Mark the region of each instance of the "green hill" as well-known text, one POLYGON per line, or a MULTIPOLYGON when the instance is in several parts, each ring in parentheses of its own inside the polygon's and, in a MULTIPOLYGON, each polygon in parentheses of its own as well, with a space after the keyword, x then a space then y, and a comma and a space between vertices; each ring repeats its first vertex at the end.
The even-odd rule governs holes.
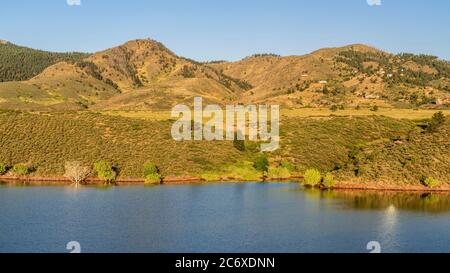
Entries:
POLYGON ((56 63, 63 61, 77 61, 87 57, 90 54, 80 53, 58 53, 43 51, 15 45, 6 41, 2 41, 0 44, 0 82, 17 81, 22 81, 30 79, 44 71, 48 67, 56 63))
MULTIPOLYGON (((40 176, 63 176, 65 161, 79 160, 90 166, 99 160, 108 160, 114 164, 122 177, 142 177, 142 167, 145 162, 155 162, 165 176, 182 175, 200 176, 210 179, 217 179, 221 177, 232 177, 242 180, 256 180, 260 174, 253 169, 251 162, 260 155, 258 143, 245 142, 244 150, 231 141, 227 142, 177 142, 172 139, 169 131, 174 121, 166 118, 156 119, 129 118, 88 112, 31 113, 12 111, 0 112, 0 162, 10 166, 20 163, 28 163, 36 171, 31 175, 40 176)), ((270 175, 279 174, 277 168, 285 160, 294 166, 291 174, 301 175, 308 168, 317 168, 324 173, 332 171, 340 181, 355 181, 376 185, 387 181, 399 185, 419 185, 424 177, 433 177, 444 183, 450 182, 450 170, 447 165, 450 161, 449 144, 450 121, 448 120, 433 132, 426 132, 423 128, 423 122, 394 119, 380 116, 307 118, 286 116, 282 118, 281 131, 281 148, 275 152, 268 155, 271 166, 270 175)))

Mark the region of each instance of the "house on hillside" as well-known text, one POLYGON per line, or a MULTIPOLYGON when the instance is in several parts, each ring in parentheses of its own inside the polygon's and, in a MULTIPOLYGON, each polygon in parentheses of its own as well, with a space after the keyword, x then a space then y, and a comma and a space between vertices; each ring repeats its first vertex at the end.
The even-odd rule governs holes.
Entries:
POLYGON ((378 99, 381 97, 379 95, 373 94, 368 94, 370 95, 366 95, 365 98, 368 99, 378 99))

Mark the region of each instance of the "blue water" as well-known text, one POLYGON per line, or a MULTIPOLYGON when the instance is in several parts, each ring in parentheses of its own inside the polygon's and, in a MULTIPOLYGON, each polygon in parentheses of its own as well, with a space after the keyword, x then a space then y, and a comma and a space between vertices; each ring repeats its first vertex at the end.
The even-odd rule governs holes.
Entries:
POLYGON ((353 194, 304 190, 298 184, 280 183, 251 183, 247 184, 221 184, 143 187, 137 186, 104 188, 86 187, 22 187, 0 186, 0 252, 68 252, 65 245, 72 240, 80 243, 82 252, 225 252, 368 252, 365 247, 369 241, 379 241, 383 252, 450 252, 450 202, 448 196, 434 196, 415 194, 353 194))

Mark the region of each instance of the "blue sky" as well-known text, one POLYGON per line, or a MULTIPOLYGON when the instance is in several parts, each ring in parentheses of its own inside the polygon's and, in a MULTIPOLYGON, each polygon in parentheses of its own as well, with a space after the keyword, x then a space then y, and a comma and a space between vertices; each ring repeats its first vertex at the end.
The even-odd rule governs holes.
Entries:
POLYGON ((3 0, 0 4, 0 38, 18 44, 41 49, 56 51, 83 51, 92 52, 118 45, 128 40, 149 37, 160 41, 179 55, 199 60, 236 60, 255 53, 275 53, 283 55, 299 55, 324 47, 340 46, 355 43, 364 43, 392 52, 408 52, 432 54, 450 61, 450 0, 368 0, 373 2, 381 1, 381 5, 370 6, 366 0, 211 0, 81 0, 81 5, 68 5, 67 0, 3 0))

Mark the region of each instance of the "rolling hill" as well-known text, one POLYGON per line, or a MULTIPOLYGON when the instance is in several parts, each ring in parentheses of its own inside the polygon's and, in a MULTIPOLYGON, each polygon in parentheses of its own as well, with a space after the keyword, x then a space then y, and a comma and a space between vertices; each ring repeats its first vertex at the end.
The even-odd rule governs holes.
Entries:
POLYGON ((4 82, 0 83, 0 108, 31 110, 72 110, 83 109, 106 110, 152 110, 169 109, 176 104, 183 103, 191 104, 194 96, 202 96, 207 103, 276 103, 291 107, 318 107, 372 105, 402 107, 443 107, 450 104, 450 63, 432 56, 407 54, 393 55, 365 45, 353 45, 337 48, 322 49, 306 55, 281 57, 273 54, 258 54, 236 62, 222 62, 200 63, 177 55, 155 40, 133 40, 123 45, 92 54, 72 53, 50 53, 16 46, 7 42, 0 43, 0 71, 4 82))
POLYGON ((210 65, 225 74, 249 82, 254 88, 244 93, 245 102, 267 102, 283 104, 291 106, 330 106, 334 104, 349 105, 355 106, 360 105, 403 106, 440 105, 450 103, 450 63, 432 56, 407 54, 393 55, 365 45, 357 44, 338 48, 328 48, 319 50, 303 56, 294 56, 282 57, 271 54, 260 54, 249 57, 237 62, 221 62, 210 65))
POLYGON ((27 80, 41 73, 45 68, 62 61, 76 61, 87 57, 90 54, 82 53, 56 53, 28 48, 15 45, 4 40, 0 40, 0 82, 15 81, 20 81, 27 80))
POLYGON ((167 108, 184 101, 190 101, 195 96, 203 96, 206 101, 220 103, 237 99, 246 87, 241 82, 223 74, 211 67, 177 56, 158 42, 150 40, 135 40, 114 48, 93 54, 80 60, 66 60, 48 66, 38 75, 28 80, 0 83, 0 107, 9 109, 68 110, 92 108, 97 109, 109 109, 140 108, 144 109, 167 108))

